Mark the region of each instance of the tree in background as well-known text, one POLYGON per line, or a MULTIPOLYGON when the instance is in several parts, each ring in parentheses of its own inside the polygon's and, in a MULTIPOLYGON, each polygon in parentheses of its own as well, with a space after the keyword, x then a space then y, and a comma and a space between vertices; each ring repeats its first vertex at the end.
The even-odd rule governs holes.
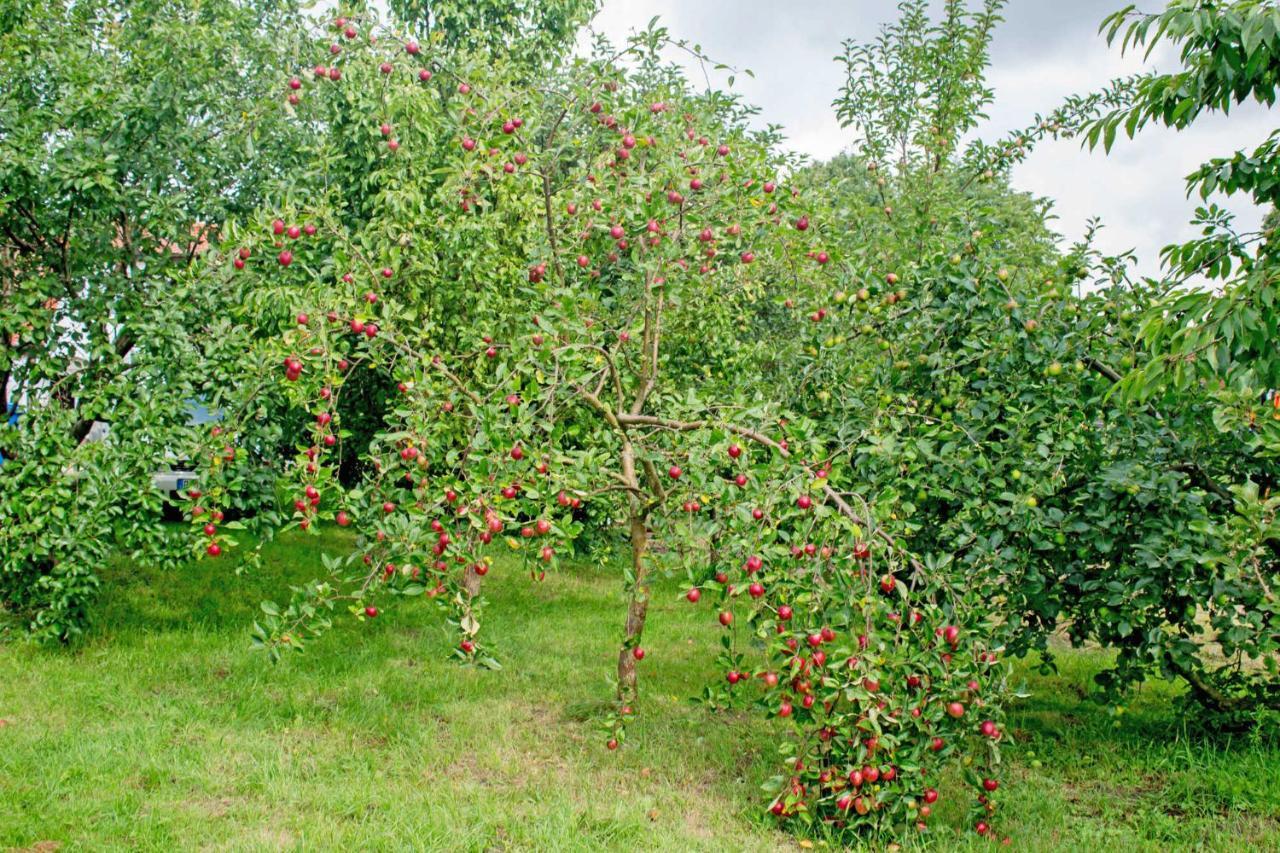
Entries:
POLYGON ((214 242, 227 221, 260 205, 264 186, 288 171, 290 137, 270 97, 278 83, 262 73, 296 51, 306 37, 293 4, 270 2, 20 2, 0 3, 0 218, 0 410, 19 407, 18 428, 0 429, 0 601, 41 636, 69 639, 81 631, 96 584, 96 566, 119 547, 135 558, 172 550, 156 524, 163 497, 150 486, 153 473, 190 448, 189 410, 218 380, 218 367, 230 354, 220 345, 227 328, 215 292, 185 285, 180 273, 214 242), (111 425, 107 441, 86 442, 95 420, 111 425))
MULTIPOLYGON (((830 289, 795 305, 812 319, 811 334, 797 338, 768 376, 791 387, 789 403, 842 437, 846 463, 880 508, 901 524, 906 546, 957 584, 984 578, 1000 591, 993 603, 1019 628, 1010 648, 1047 650, 1048 636, 1061 624, 1075 640, 1095 640, 1121 650, 1115 666, 1100 677, 1113 696, 1151 673, 1183 676, 1195 686, 1203 677, 1193 658, 1202 645, 1201 606, 1245 614, 1257 599, 1242 587, 1225 588, 1223 572, 1205 573, 1203 563, 1224 541, 1211 520, 1222 511, 1228 472, 1240 466, 1239 445, 1220 441, 1209 402, 1187 394, 1166 408, 1117 394, 1116 381, 1140 359, 1144 311, 1156 294, 1153 284, 1127 280, 1121 259, 1101 258, 1087 241, 1061 253, 1045 224, 1048 204, 1009 190, 1004 171, 1039 140, 1119 101, 1118 90, 1080 99, 998 144, 959 145, 992 97, 982 82, 998 2, 969 14, 961 3, 947 4, 935 23, 923 2, 907 2, 899 20, 870 45, 850 45, 845 60, 850 77, 836 109, 860 136, 860 154, 813 168, 799 178, 831 189, 815 219, 850 223, 830 246, 835 272, 830 289)), ((1270 629, 1245 629, 1258 642, 1270 629)))
MULTIPOLYGON (((1111 264, 1103 309, 1123 323, 1125 347, 1110 358, 1099 352, 1085 362, 1109 383, 1104 403, 1155 424, 1127 471, 1136 506, 1122 496, 1124 516, 1101 504, 1083 508, 1087 539, 1101 546, 1105 559, 1092 559, 1063 605, 1072 636, 1120 648, 1120 656, 1106 683, 1113 690, 1151 674, 1183 678, 1200 704, 1244 722, 1257 710, 1280 707, 1280 624, 1277 609, 1276 449, 1280 428, 1273 389, 1280 383, 1280 362, 1276 357, 1276 280, 1271 217, 1259 233, 1240 233, 1231 214, 1209 200, 1213 192, 1248 193, 1255 203, 1275 211, 1278 165, 1275 133, 1253 150, 1211 159, 1188 177, 1187 188, 1204 202, 1193 214, 1202 236, 1164 249, 1165 277, 1132 283, 1122 262, 1111 264), (1178 503, 1185 512, 1151 511, 1178 503), (1140 530, 1142 538, 1115 532, 1140 530), (1122 542, 1128 556, 1113 551, 1122 542)), ((1132 137, 1152 123, 1183 130, 1202 116, 1254 101, 1272 105, 1280 42, 1280 10, 1271 2, 1178 1, 1159 14, 1140 14, 1128 6, 1102 23, 1108 40, 1129 49, 1153 50, 1163 41, 1180 46, 1179 68, 1171 73, 1146 72, 1115 82, 1103 91, 1068 99, 1060 108, 994 147, 975 147, 973 160, 1005 169, 1044 137, 1075 137, 1109 152, 1120 133, 1132 137)))
MULTIPOLYGON (((70 639, 83 629, 97 583, 95 567, 120 547, 133 558, 175 557, 182 543, 158 525, 165 497, 151 488, 152 473, 195 452, 191 410, 199 405, 247 424, 236 451, 224 443, 217 449, 222 474, 238 482, 236 511, 273 509, 271 461, 296 425, 271 391, 235 402, 244 410, 220 412, 221 386, 259 329, 234 325, 242 295, 185 274, 190 265, 281 187, 344 200, 335 213, 346 221, 362 218, 384 187, 376 173, 346 163, 342 124, 290 122, 278 105, 299 99, 282 69, 314 42, 313 24, 290 2, 231 0, 194 4, 178 0, 46 4, 14 1, 0 7, 4 93, 0 107, 0 387, 0 412, 19 406, 18 428, 0 430, 0 500, 4 557, 0 559, 0 602, 42 637, 70 639), (297 164, 325 163, 322 183, 306 184, 297 164), (98 422, 110 425, 107 441, 85 441, 98 422), (68 40, 89 53, 68 52, 68 40)), ((504 40, 520 44, 525 77, 538 77, 538 43, 564 44, 591 6, 572 2, 507 9, 497 30, 496 6, 442 3, 432 10, 432 37, 455 43, 488 31, 498 52, 504 40)), ((356 450, 366 445, 395 387, 381 371, 367 371, 352 388, 347 416, 356 450)), ((343 474, 349 483, 359 479, 359 454, 344 455, 343 474)), ((338 61, 324 73, 341 74, 338 61)))
MULTIPOLYGON (((1187 178, 1187 189, 1207 203, 1194 214, 1203 236, 1163 250, 1166 272, 1158 300, 1145 313, 1140 333, 1144 359, 1118 386, 1127 397, 1172 411, 1192 400, 1209 411, 1213 429, 1205 428, 1205 443, 1220 442, 1231 452, 1213 475, 1219 484, 1212 524, 1216 547, 1196 556, 1202 571, 1197 622, 1160 662, 1165 671, 1184 676, 1202 701, 1221 710, 1280 709, 1280 527, 1275 523, 1280 497, 1272 494, 1280 480, 1280 370, 1277 272, 1273 216, 1280 196, 1280 130, 1254 148, 1209 160, 1187 178), (1231 195, 1240 191, 1271 212, 1258 234, 1239 233, 1230 214, 1207 200, 1218 191, 1231 195), (1185 287, 1200 277, 1220 285, 1185 287)), ((1208 112, 1222 112, 1251 101, 1273 106, 1280 61, 1280 7, 1264 2, 1173 3, 1161 14, 1136 14, 1129 6, 1103 22, 1109 42, 1123 32, 1122 47, 1153 49, 1162 39, 1180 46, 1182 67, 1175 72, 1142 74, 1126 87, 1126 102, 1082 128, 1091 145, 1101 139, 1108 149, 1119 126, 1131 137, 1153 121, 1182 130, 1208 112)))
POLYGON ((414 37, 434 39, 446 49, 483 50, 536 66, 544 64, 548 56, 560 55, 570 50, 576 37, 598 8, 598 0, 443 0, 390 0, 388 5, 395 19, 407 27, 414 37))
MULTIPOLYGON (((343 97, 308 100, 295 108, 309 119, 308 144, 299 148, 297 162, 309 164, 285 186, 285 199, 324 198, 333 217, 346 229, 366 229, 380 240, 387 229, 388 204, 398 211, 406 205, 420 205, 437 191, 452 151, 453 139, 434 131, 456 97, 448 78, 433 78, 428 68, 426 78, 417 80, 414 107, 419 113, 395 125, 398 136, 413 132, 414 168, 406 171, 400 162, 370 160, 367 155, 370 127, 363 117, 370 112, 390 117, 406 107, 388 102, 395 92, 359 83, 338 88, 343 97), (324 164, 321 170, 310 170, 311 164, 324 164)), ((512 81, 535 87, 572 53, 572 41, 596 5, 582 0, 548 3, 472 2, 392 3, 391 8, 403 37, 428 50, 456 51, 471 56, 474 63, 501 66, 512 81)), ((370 444, 395 395, 395 383, 388 370, 376 367, 350 376, 340 406, 347 434, 340 447, 339 478, 350 487, 368 473, 363 467, 370 444)), ((466 327, 471 306, 463 294, 476 292, 474 273, 440 276, 463 289, 434 288, 435 305, 445 311, 439 318, 441 330, 466 327)), ((431 240, 430 229, 420 229, 413 248, 422 265, 461 270, 475 263, 469 248, 482 249, 480 241, 445 249, 431 240)), ((324 73, 373 73, 376 69, 344 68, 345 56, 330 53, 330 61, 319 63, 324 73)), ((302 80, 330 80, 307 68, 302 80)), ((301 90, 288 90, 292 101, 307 95, 301 90)), ((364 18, 358 6, 350 19, 364 18)))

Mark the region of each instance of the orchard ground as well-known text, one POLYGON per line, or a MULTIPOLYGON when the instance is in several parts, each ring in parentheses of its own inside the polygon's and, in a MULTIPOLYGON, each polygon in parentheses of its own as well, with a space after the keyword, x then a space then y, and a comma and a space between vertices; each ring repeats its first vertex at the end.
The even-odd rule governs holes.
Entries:
MULTIPOLYGON (((717 627, 712 604, 688 605, 674 583, 658 582, 646 637, 640 715, 619 752, 608 753, 593 718, 605 708, 622 610, 619 572, 581 563, 534 583, 514 564, 499 564, 485 581, 491 605, 486 627, 506 666, 500 671, 462 668, 446 658, 450 635, 429 601, 404 601, 363 625, 340 613, 336 630, 276 667, 249 648, 247 628, 262 598, 284 598, 288 584, 314 577, 319 549, 344 550, 339 534, 328 531, 319 539, 291 534, 268 548, 267 569, 238 580, 229 559, 199 561, 175 571, 143 571, 122 562, 107 571, 104 603, 90 641, 72 652, 39 649, 8 634, 0 653, 0 847, 90 849, 353 849, 758 850, 825 846, 820 838, 800 843, 775 829, 762 810, 760 784, 778 769, 770 725, 753 712, 711 714, 688 697, 708 676, 717 627)), ((1058 676, 1038 676, 1028 662, 1019 667, 1030 696, 1013 704, 1000 830, 1017 850, 1280 850, 1280 743, 1263 735, 1235 738, 1188 733, 1172 708, 1173 687, 1148 684, 1118 716, 1087 698, 1089 677, 1106 662, 1100 652, 1063 650, 1058 676)), ((943 802, 930 838, 935 849, 993 849, 959 826, 964 804, 943 802)))

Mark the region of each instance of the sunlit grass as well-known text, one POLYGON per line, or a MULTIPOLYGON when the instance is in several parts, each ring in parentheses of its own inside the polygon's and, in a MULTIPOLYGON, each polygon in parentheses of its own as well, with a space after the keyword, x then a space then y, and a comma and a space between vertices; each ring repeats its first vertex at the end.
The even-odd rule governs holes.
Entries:
MULTIPOLYGON (((641 712, 620 752, 605 751, 593 716, 606 698, 623 608, 618 572, 586 565, 572 566, 537 584, 513 567, 499 564, 487 579, 486 635, 498 644, 502 671, 461 668, 447 659, 450 642, 439 613, 425 601, 398 604, 364 625, 347 618, 306 653, 274 666, 249 649, 247 626, 262 598, 284 599, 289 583, 312 577, 320 548, 342 549, 335 535, 288 538, 270 547, 268 567, 253 577, 236 578, 228 561, 204 561, 162 572, 112 567, 92 640, 72 653, 12 642, 0 653, 0 847, 57 842, 69 849, 144 849, 753 850, 797 847, 761 814, 760 783, 776 771, 773 725, 748 712, 715 715, 687 700, 711 673, 716 626, 709 610, 685 604, 675 585, 657 585, 646 641, 641 712)), ((1086 698, 1089 678, 1102 662, 1098 652, 1065 651, 1056 677, 1026 676, 1033 695, 1015 710, 999 830, 1020 850, 1099 850, 1280 849, 1280 751, 1274 743, 1187 735, 1172 709, 1173 688, 1148 685, 1118 718, 1086 698)), ((938 849, 983 848, 964 827, 939 825, 932 834, 938 849)), ((964 810, 954 803, 939 814, 957 821, 964 810)))

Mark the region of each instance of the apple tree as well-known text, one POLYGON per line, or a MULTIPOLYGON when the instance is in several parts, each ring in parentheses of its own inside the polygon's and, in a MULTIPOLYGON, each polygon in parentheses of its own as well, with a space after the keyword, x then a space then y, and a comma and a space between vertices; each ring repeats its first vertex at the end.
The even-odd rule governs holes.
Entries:
MULTIPOLYGON (((1132 281, 1125 258, 1101 258, 1088 239, 1063 253, 1046 227, 1044 204, 1007 188, 1006 170, 1042 138, 1079 133, 1079 124, 1106 114, 1113 130, 1093 124, 1086 138, 1104 139, 1133 112, 1109 113, 1148 84, 1127 80, 1100 94, 1078 98, 995 144, 958 145, 992 95, 981 83, 995 3, 971 17, 956 3, 931 27, 924 4, 906 4, 906 23, 889 27, 873 46, 850 45, 841 114, 863 138, 860 155, 811 169, 810 180, 830 188, 836 217, 859 223, 835 249, 840 276, 831 289, 798 307, 816 320, 776 377, 794 379, 791 404, 856 436, 848 461, 882 506, 898 517, 915 552, 947 560, 956 574, 999 582, 998 606, 1017 629, 1011 650, 1043 649, 1059 623, 1074 641, 1094 640, 1121 652, 1099 681, 1113 696, 1149 675, 1182 676, 1208 705, 1244 707, 1267 694, 1256 688, 1271 659, 1265 458, 1247 450, 1264 392, 1246 384, 1240 396, 1253 414, 1228 431, 1216 400, 1173 387, 1162 400, 1123 392, 1162 384, 1146 378, 1164 371, 1195 378, 1175 357, 1121 379, 1143 360, 1148 340, 1177 316, 1204 318, 1207 292, 1178 292, 1180 303, 1160 301, 1161 283, 1132 281), (1229 485, 1244 472, 1263 477, 1261 488, 1234 495, 1229 485), (1242 528, 1255 531, 1250 545, 1238 541, 1242 528), (1215 662, 1219 642, 1229 658, 1215 662)), ((1202 267, 1230 267, 1230 250, 1251 239, 1211 235, 1173 253, 1190 259, 1179 279, 1202 267)), ((1233 329, 1218 337, 1253 346, 1270 320, 1218 304, 1233 329)), ((1205 345, 1214 335, 1199 319, 1180 333, 1205 345)), ((1182 91, 1182 83, 1165 83, 1160 91, 1182 91)))
MULTIPOLYGON (((748 701, 792 727, 767 805, 780 819, 852 832, 926 829, 945 764, 964 755, 978 832, 987 833, 995 803, 1004 681, 1001 632, 979 585, 958 583, 943 563, 916 558, 898 542, 893 515, 867 499, 835 432, 787 406, 753 375, 787 343, 748 334, 758 315, 791 337, 812 322, 789 307, 823 290, 835 267, 829 241, 847 225, 810 216, 823 205, 790 182, 773 134, 748 130, 748 109, 724 91, 696 91, 660 57, 671 38, 655 26, 618 50, 604 43, 534 84, 487 52, 382 33, 364 16, 333 22, 336 49, 293 90, 299 118, 364 127, 359 163, 381 176, 369 218, 352 224, 334 213, 342 204, 315 188, 282 198, 233 233, 238 250, 212 257, 203 274, 241 288, 254 329, 270 329, 246 355, 247 375, 271 377, 308 420, 287 478, 295 527, 311 530, 328 521, 357 532, 352 554, 324 560, 324 573, 281 605, 264 603, 255 638, 272 656, 305 646, 336 617, 371 620, 398 597, 426 597, 438 603, 456 628, 458 661, 496 668, 495 646, 481 628, 484 576, 512 565, 493 553, 513 554, 537 583, 556 566, 587 523, 620 528, 629 548, 613 710, 602 721, 606 746, 619 749, 639 700, 644 638, 653 578, 662 571, 686 578, 684 597, 724 628, 716 656, 722 676, 702 694, 710 704, 748 701), (397 394, 369 448, 366 478, 350 489, 335 481, 332 462, 346 434, 340 401, 352 377, 372 367, 390 372, 397 394), (444 165, 425 169, 415 149, 444 146, 444 165)), ((207 513, 231 489, 212 464, 192 514, 201 548, 218 558, 233 542, 207 513)), ((220 440, 235 441, 238 424, 228 423, 220 440)))
MULTIPOLYGON (((1280 361, 1273 346, 1277 336, 1274 211, 1280 197, 1274 177, 1280 167, 1275 131, 1252 150, 1242 150, 1207 161, 1187 178, 1187 189, 1204 201, 1194 214, 1202 237, 1164 249, 1166 276, 1158 285, 1159 298, 1145 311, 1138 334, 1139 364, 1117 384, 1127 398, 1165 412, 1191 407, 1208 414, 1199 429, 1204 445, 1219 445, 1221 464, 1208 473, 1219 484, 1210 516, 1211 547, 1193 555, 1199 571, 1192 595, 1198 607, 1196 625, 1183 625, 1176 644, 1163 649, 1162 668, 1187 680, 1195 696, 1211 708, 1230 713, 1280 708, 1280 604, 1275 588, 1280 579, 1280 537, 1275 519, 1280 500, 1272 493, 1280 479, 1280 361), (1271 213, 1258 232, 1241 234, 1229 213, 1208 200, 1214 193, 1244 193, 1271 213), (1216 283, 1211 287, 1187 285, 1197 280, 1216 283), (1220 656, 1208 647, 1218 643, 1220 656)), ((1163 40, 1180 46, 1181 67, 1169 73, 1145 73, 1121 85, 1122 101, 1079 127, 1089 145, 1101 143, 1109 150, 1119 128, 1131 137, 1152 122, 1183 130, 1209 111, 1224 111, 1247 102, 1274 103, 1274 76, 1280 65, 1280 12, 1271 4, 1257 2, 1205 3, 1172 2, 1162 13, 1138 14, 1129 6, 1103 22, 1109 42, 1123 34, 1122 46, 1150 49, 1163 40)))
MULTIPOLYGON (((1164 249, 1165 274, 1158 280, 1133 281, 1122 263, 1110 269, 1114 289, 1092 302, 1118 322, 1125 346, 1110 357, 1096 351, 1085 363, 1104 381, 1100 403, 1135 422, 1149 422, 1142 445, 1132 448, 1128 487, 1137 501, 1120 499, 1130 518, 1096 507, 1089 512, 1105 522, 1098 544, 1116 543, 1115 532, 1140 520, 1147 534, 1129 560, 1091 558, 1096 587, 1064 599, 1063 613, 1072 619, 1073 634, 1119 647, 1120 655, 1109 685, 1119 687, 1150 674, 1184 679, 1201 706, 1244 722, 1258 710, 1277 707, 1280 658, 1276 627, 1275 450, 1280 421, 1275 404, 1277 376, 1271 218, 1255 233, 1240 233, 1231 214, 1212 201, 1214 193, 1247 193, 1257 205, 1275 208, 1274 137, 1252 149, 1209 160, 1187 178, 1187 190, 1201 198, 1193 219, 1202 236, 1164 249)), ((1149 71, 1116 81, 1102 91, 1075 97, 1004 143, 979 153, 999 170, 1018 160, 1040 139, 1059 135, 1110 151, 1120 135, 1133 136, 1153 122, 1182 130, 1210 111, 1224 112, 1249 101, 1273 103, 1277 13, 1273 4, 1173 2, 1162 12, 1142 15, 1129 6, 1104 20, 1105 37, 1127 48, 1150 50, 1164 40, 1180 46, 1180 67, 1168 73, 1149 71)))

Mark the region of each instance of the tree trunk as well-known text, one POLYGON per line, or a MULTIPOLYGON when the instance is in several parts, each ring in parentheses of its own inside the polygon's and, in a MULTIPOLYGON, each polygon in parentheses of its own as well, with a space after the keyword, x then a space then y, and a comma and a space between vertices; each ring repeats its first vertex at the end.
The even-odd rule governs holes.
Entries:
POLYGON ((481 581, 480 575, 476 573, 473 564, 467 566, 463 574, 462 583, 462 587, 466 596, 468 603, 478 595, 480 591, 481 581))
POLYGON ((474 600, 479 595, 481 586, 481 576, 474 571, 474 564, 469 564, 464 570, 461 583, 462 597, 462 605, 459 623, 465 639, 473 639, 479 630, 479 621, 475 613, 474 600))
POLYGON ((1211 674, 1207 676, 1193 667, 1182 666, 1169 655, 1166 659, 1170 667, 1187 683, 1191 693, 1200 704, 1218 713, 1251 712, 1261 709, 1280 710, 1280 685, 1274 682, 1261 685, 1250 696, 1238 695, 1234 696, 1224 692, 1214 682, 1211 674))
POLYGON ((637 684, 636 661, 633 651, 640 643, 646 619, 649 596, 647 562, 646 556, 649 542, 647 515, 636 504, 631 509, 630 528, 633 582, 631 588, 623 641, 619 653, 617 672, 618 677, 617 698, 620 703, 634 702, 638 694, 637 684))

